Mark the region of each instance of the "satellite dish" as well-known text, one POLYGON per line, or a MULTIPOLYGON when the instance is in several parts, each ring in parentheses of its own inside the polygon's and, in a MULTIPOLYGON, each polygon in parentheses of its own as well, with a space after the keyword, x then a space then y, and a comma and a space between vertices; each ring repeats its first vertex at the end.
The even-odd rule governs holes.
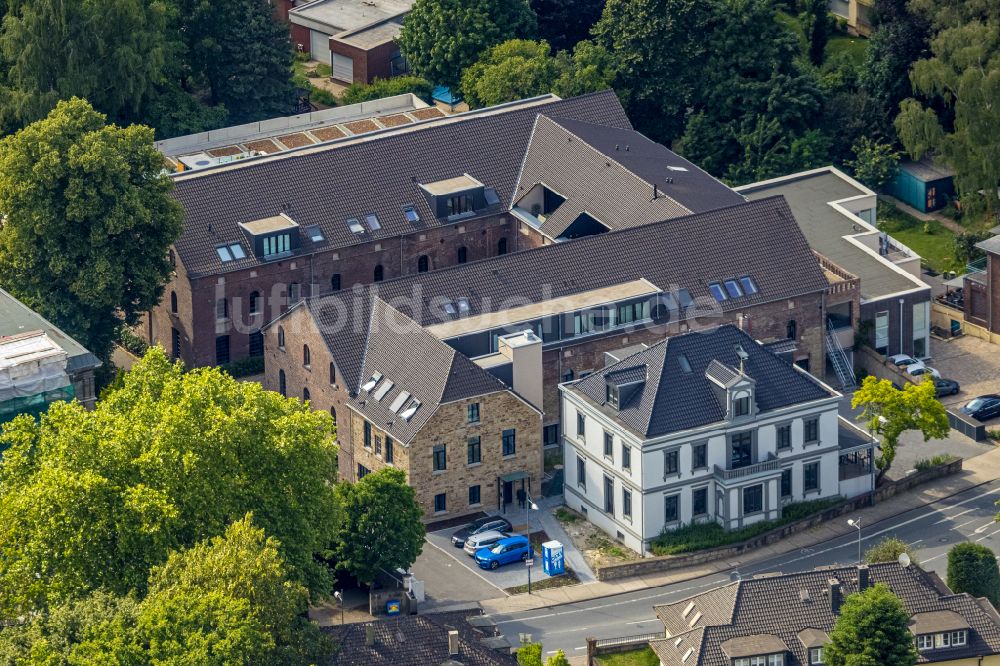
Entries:
POLYGON ((742 577, 738 570, 735 570, 730 573, 730 578, 731 582, 740 582, 742 578, 742 577))
POLYGON ((902 567, 907 568, 911 563, 911 558, 907 553, 903 552, 898 556, 898 562, 902 567))

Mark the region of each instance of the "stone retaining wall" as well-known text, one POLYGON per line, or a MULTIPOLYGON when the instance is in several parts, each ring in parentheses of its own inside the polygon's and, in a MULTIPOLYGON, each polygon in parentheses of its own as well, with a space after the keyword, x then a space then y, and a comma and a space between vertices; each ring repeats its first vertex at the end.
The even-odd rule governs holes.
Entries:
MULTIPOLYGON (((821 523, 855 511, 869 505, 869 496, 865 495, 845 501, 838 505, 802 519, 776 528, 740 543, 686 554, 646 558, 641 560, 599 567, 595 573, 598 580, 608 581, 653 574, 698 565, 723 559, 730 559, 757 548, 775 543, 787 537, 809 529, 821 523)), ((902 479, 883 483, 875 492, 875 502, 879 503, 925 482, 962 471, 962 463, 961 459, 913 474, 902 479)))

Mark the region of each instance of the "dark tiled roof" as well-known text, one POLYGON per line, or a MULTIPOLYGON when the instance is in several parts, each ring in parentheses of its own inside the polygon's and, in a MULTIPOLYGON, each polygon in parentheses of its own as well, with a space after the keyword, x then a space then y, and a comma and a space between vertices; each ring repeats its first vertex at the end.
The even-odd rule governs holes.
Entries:
MULTIPOLYGON (((744 580, 676 603, 656 607, 656 611, 670 634, 671 638, 653 642, 652 646, 665 664, 679 664, 688 647, 694 647, 693 659, 682 662, 690 666, 728 666, 731 662, 722 649, 723 644, 735 638, 768 634, 780 639, 790 650, 785 666, 804 666, 808 663, 806 651, 825 632, 832 631, 836 618, 831 609, 829 579, 837 579, 843 597, 858 591, 858 567, 834 567, 799 573, 744 580), (691 615, 705 608, 698 622, 690 624, 691 615), (734 598, 734 603, 728 608, 724 602, 734 598), (686 617, 682 617, 686 608, 693 603, 686 617)), ((942 589, 940 579, 913 566, 905 568, 894 562, 869 566, 871 584, 884 583, 899 597, 910 614, 919 618, 948 618, 948 623, 928 625, 928 631, 942 631, 954 626, 956 614, 971 627, 967 646, 920 653, 918 661, 922 663, 1000 653, 1000 618, 992 608, 967 594, 954 594, 942 589)))
POLYGON ((639 434, 647 438, 718 422, 725 418, 725 408, 716 396, 716 389, 706 374, 709 367, 717 373, 727 371, 722 379, 728 381, 733 375, 731 368, 740 366, 735 346, 740 345, 749 356, 744 365, 745 374, 755 382, 755 397, 758 411, 765 412, 836 395, 810 377, 782 360, 758 344, 746 333, 731 325, 671 337, 570 385, 569 389, 585 396, 598 405, 602 405, 605 412, 639 434), (648 368, 648 380, 638 393, 618 411, 606 405, 606 375, 643 362, 648 368))
POLYGON ((318 224, 325 240, 316 245, 304 238, 302 252, 312 252, 416 232, 439 225, 417 183, 428 183, 468 173, 498 192, 501 203, 479 212, 492 215, 508 208, 537 113, 570 117, 623 128, 631 127, 613 91, 605 91, 570 99, 512 106, 508 109, 476 112, 464 118, 442 118, 361 138, 344 139, 329 145, 208 172, 196 172, 176 179, 174 195, 185 209, 185 227, 176 247, 184 266, 192 276, 249 267, 258 262, 250 251, 244 259, 221 264, 214 247, 229 242, 246 241, 237 225, 285 212, 302 227, 318 224), (348 230, 347 218, 363 219, 369 212, 378 215, 382 229, 358 235, 348 230), (421 221, 409 224, 403 217, 402 206, 415 205, 421 221))
POLYGON ((378 298, 374 298, 367 309, 367 326, 360 331, 350 331, 324 327, 322 322, 329 320, 321 299, 310 299, 308 307, 313 314, 346 386, 357 395, 351 403, 377 426, 403 442, 409 441, 433 413, 437 405, 475 396, 507 390, 502 382, 432 335, 415 322, 378 298), (400 415, 405 405, 392 412, 394 403, 403 391, 422 404, 407 422, 400 415), (360 388, 377 373, 383 377, 371 391, 364 391, 360 388), (383 394, 378 390, 391 381, 393 386, 383 394))
POLYGON ((436 666, 451 662, 465 666, 518 666, 514 656, 486 646, 482 640, 494 637, 493 634, 473 626, 465 618, 471 611, 458 613, 426 614, 405 616, 379 621, 323 628, 332 635, 337 645, 335 654, 329 662, 330 666, 401 666, 405 665, 436 666), (448 653, 448 630, 457 630, 459 635, 459 653, 456 657, 448 653), (369 626, 374 628, 374 641, 372 646, 366 646, 366 630, 369 626))

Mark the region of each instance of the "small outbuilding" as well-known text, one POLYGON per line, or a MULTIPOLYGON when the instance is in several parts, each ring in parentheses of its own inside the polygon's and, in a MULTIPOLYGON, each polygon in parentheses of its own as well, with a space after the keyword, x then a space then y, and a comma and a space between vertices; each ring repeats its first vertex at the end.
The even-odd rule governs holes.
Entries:
POLYGON ((955 194, 955 188, 953 180, 953 171, 928 159, 917 161, 907 161, 900 164, 897 175, 886 187, 887 193, 922 212, 931 212, 945 207, 955 194))

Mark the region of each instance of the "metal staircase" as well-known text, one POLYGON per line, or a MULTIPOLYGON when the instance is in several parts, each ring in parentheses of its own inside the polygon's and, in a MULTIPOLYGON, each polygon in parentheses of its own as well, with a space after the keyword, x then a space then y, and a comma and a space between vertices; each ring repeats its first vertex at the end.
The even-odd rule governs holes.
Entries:
POLYGON ((827 320, 826 345, 826 351, 832 365, 844 392, 852 392, 857 389, 853 368, 845 351, 840 343, 835 331, 831 323, 827 320))

